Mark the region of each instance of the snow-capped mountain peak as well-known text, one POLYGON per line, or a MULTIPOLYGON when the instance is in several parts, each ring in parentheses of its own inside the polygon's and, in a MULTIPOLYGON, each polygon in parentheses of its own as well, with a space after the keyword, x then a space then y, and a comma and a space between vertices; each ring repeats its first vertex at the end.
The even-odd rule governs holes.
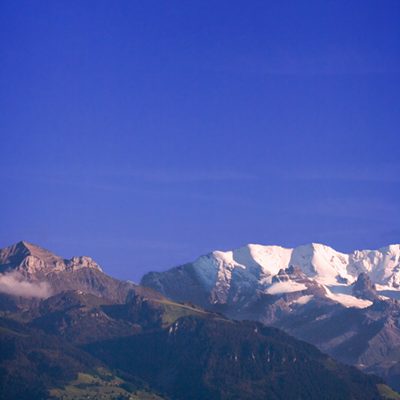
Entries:
MULTIPOLYGON (((377 286, 378 291, 384 292, 386 296, 392 292, 398 292, 400 287, 400 245, 396 244, 390 245, 377 250, 357 250, 349 254, 340 252, 326 245, 317 243, 311 243, 293 248, 286 248, 274 245, 249 244, 240 248, 228 251, 215 251, 207 255, 200 257, 192 263, 185 265, 191 272, 191 279, 195 279, 194 285, 200 285, 205 295, 212 303, 225 304, 254 295, 259 292, 271 294, 299 292, 299 296, 308 294, 317 287, 325 289, 318 293, 325 293, 325 297, 348 306, 368 306, 372 302, 358 299, 352 295, 352 285, 361 273, 366 273, 372 284, 377 286), (294 267, 303 274, 307 282, 299 283, 289 276, 288 281, 277 289, 276 284, 280 271, 284 271, 289 267, 294 267)), ((176 268, 163 273, 148 273, 143 279, 143 283, 153 287, 168 295, 170 291, 174 293, 174 298, 179 289, 174 287, 174 279, 171 279, 176 268)), ((182 275, 185 270, 185 266, 177 267, 182 275)))

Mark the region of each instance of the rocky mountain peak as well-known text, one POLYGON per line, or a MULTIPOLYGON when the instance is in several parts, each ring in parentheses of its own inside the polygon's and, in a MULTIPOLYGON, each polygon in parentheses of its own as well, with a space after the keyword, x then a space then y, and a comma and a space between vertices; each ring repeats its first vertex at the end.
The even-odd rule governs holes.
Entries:
POLYGON ((25 254, 30 253, 34 246, 28 242, 24 241, 21 241, 15 244, 16 245, 11 246, 13 249, 15 254, 25 254))
POLYGON ((33 244, 27 241, 22 240, 22 241, 19 242, 15 244, 15 246, 16 250, 23 251, 34 252, 39 250, 45 250, 39 246, 33 244))
POLYGON ((370 278, 367 273, 364 272, 359 274, 357 280, 354 284, 352 290, 353 295, 358 298, 374 301, 377 297, 376 286, 372 283, 370 278))
POLYGON ((95 269, 101 271, 100 266, 91 258, 86 256, 74 257, 68 260, 61 257, 41 247, 26 241, 20 241, 20 242, 0 250, 0 273, 16 271, 26 276, 36 277, 41 277, 52 272, 71 271, 86 267, 95 269))
POLYGON ((86 256, 80 256, 78 257, 76 256, 67 261, 66 259, 65 263, 69 269, 75 270, 81 268, 85 268, 83 267, 96 269, 102 271, 101 267, 90 257, 86 256))
POLYGON ((289 266, 289 267, 285 269, 281 268, 278 273, 278 274, 272 277, 272 283, 277 282, 285 282, 291 280, 293 280, 306 279, 307 277, 302 271, 300 267, 292 265, 289 266))

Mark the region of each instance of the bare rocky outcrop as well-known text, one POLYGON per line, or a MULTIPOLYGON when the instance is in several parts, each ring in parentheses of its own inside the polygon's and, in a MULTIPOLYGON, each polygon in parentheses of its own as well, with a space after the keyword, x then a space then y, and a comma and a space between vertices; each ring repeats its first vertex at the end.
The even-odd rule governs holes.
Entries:
POLYGON ((367 274, 366 273, 362 273, 358 276, 357 280, 354 284, 352 290, 353 295, 358 298, 374 301, 378 298, 378 295, 376 289, 376 285, 372 284, 371 280, 367 274))
MULTIPOLYGON (((0 293, 15 294, 20 297, 47 297, 68 290, 80 290, 98 296, 111 299, 119 302, 123 302, 130 290, 138 287, 132 283, 117 280, 103 273, 101 267, 89 256, 76 256, 69 259, 65 259, 41 247, 22 240, 16 244, 0 250, 0 293), (47 290, 35 290, 38 285, 44 286, 47 290)), ((143 289, 152 291, 151 289, 143 289)))
POLYGON ((25 241, 21 241, 16 244, 0 250, 0 273, 6 273, 15 271, 27 277, 33 278, 43 278, 50 273, 66 271, 74 271, 83 268, 91 268, 100 271, 102 271, 99 265, 90 257, 86 256, 74 257, 70 259, 64 259, 43 248, 25 241))

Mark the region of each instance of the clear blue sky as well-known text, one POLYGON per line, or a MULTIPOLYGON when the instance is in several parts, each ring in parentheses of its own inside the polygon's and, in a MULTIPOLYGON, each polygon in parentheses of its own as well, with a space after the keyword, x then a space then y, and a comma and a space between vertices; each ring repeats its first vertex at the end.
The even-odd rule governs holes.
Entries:
POLYGON ((0 1, 0 216, 0 248, 22 239, 47 247, 65 257, 91 254, 111 275, 138 280, 144 271, 169 268, 212 250, 234 248, 249 242, 293 246, 313 241, 322 242, 344 251, 356 248, 376 248, 400 240, 400 1, 231 1, 56 1, 4 1, 0 1))

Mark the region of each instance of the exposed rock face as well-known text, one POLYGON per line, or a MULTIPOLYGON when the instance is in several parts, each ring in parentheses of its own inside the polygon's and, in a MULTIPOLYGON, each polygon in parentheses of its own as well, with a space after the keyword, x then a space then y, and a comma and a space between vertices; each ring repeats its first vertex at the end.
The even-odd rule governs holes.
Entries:
POLYGON ((74 257, 69 260, 64 259, 38 246, 32 244, 25 241, 21 241, 14 245, 0 250, 0 272, 4 273, 13 271, 17 271, 25 276, 35 278, 44 278, 48 273, 67 271, 74 271, 81 268, 90 268, 101 271, 99 265, 91 258, 86 256, 78 257, 74 257))
POLYGON ((67 290, 79 290, 99 296, 123 302, 129 291, 138 286, 128 282, 123 282, 112 278, 103 273, 101 268, 91 257, 83 256, 64 259, 40 247, 27 242, 22 241, 16 244, 0 250, 0 272, 4 275, 0 275, 0 293, 15 294, 24 297, 46 297, 67 290), (39 284, 48 286, 49 290, 43 291, 38 295, 33 289, 39 284), (8 286, 2 290, 2 283, 7 279, 8 286), (10 285, 10 277, 14 278, 10 285))
POLYGON ((372 284, 371 280, 367 274, 365 273, 361 273, 353 286, 352 291, 353 295, 358 298, 365 299, 373 301, 377 299, 378 295, 376 289, 376 285, 372 284))

